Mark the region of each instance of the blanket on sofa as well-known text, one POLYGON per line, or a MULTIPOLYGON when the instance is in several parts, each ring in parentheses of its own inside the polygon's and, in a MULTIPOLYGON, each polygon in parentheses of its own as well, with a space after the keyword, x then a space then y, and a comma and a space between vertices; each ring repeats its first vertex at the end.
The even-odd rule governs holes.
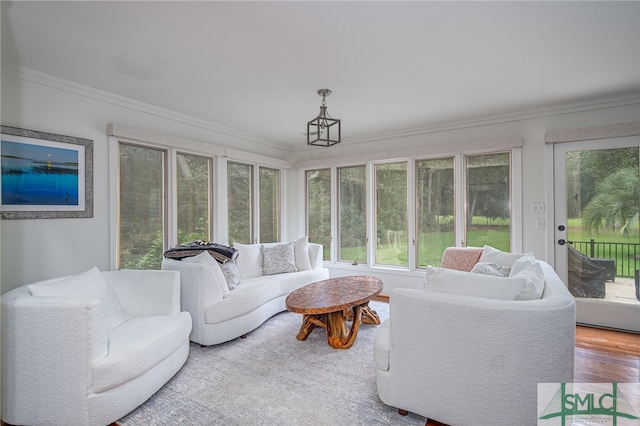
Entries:
POLYGON ((212 257, 222 264, 235 259, 239 254, 237 249, 219 243, 197 240, 195 241, 179 245, 178 245, 169 249, 164 252, 164 257, 173 259, 180 260, 186 257, 190 257, 198 255, 203 251, 207 251, 212 257))

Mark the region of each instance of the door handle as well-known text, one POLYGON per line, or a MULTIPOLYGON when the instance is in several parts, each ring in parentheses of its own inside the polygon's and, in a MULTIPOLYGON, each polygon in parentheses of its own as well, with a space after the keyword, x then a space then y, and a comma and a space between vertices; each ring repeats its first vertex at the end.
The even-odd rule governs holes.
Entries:
POLYGON ((557 241, 559 245, 565 245, 566 243, 567 242, 563 239, 560 239, 557 241))

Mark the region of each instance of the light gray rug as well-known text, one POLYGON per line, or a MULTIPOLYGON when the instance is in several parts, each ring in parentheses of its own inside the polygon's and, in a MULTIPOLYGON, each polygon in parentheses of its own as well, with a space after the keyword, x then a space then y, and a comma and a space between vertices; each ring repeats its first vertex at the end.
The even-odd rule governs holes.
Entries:
MULTIPOLYGON (((297 425, 424 425, 427 419, 416 415, 400 416, 395 409, 384 405, 377 396, 373 352, 373 342, 378 326, 362 324, 355 343, 349 350, 336 350, 327 345, 324 329, 315 329, 304 343, 295 339, 303 317, 298 314, 283 312, 270 319, 246 338, 204 348, 192 343, 188 360, 182 369, 161 389, 146 402, 118 422, 121 426, 138 425, 297 425)), ((388 318, 388 304, 371 301, 370 306, 377 311, 382 321, 388 318)))

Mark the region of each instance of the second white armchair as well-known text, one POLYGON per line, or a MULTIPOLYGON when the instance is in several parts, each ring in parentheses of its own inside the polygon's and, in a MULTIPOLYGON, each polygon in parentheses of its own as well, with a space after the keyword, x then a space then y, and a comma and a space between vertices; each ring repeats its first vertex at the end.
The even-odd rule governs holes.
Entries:
POLYGON ((548 264, 539 262, 544 274, 544 287, 542 297, 536 300, 508 300, 418 289, 397 289, 390 295, 390 315, 377 332, 374 349, 378 393, 381 401, 402 411, 412 412, 443 423, 457 426, 474 425, 537 425, 537 383, 572 382, 574 365, 575 317, 575 301, 562 281, 548 264))

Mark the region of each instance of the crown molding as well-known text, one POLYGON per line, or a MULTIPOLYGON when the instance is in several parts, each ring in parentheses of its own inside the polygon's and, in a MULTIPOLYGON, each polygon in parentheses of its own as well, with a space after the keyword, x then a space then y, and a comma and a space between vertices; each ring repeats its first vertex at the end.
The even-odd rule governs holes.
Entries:
POLYGON ((290 151, 287 146, 270 139, 202 119, 197 118, 118 95, 29 69, 11 64, 3 63, 1 67, 2 74, 43 86, 113 105, 170 120, 209 131, 223 136, 236 138, 263 145, 270 148, 274 148, 289 153, 290 151))

